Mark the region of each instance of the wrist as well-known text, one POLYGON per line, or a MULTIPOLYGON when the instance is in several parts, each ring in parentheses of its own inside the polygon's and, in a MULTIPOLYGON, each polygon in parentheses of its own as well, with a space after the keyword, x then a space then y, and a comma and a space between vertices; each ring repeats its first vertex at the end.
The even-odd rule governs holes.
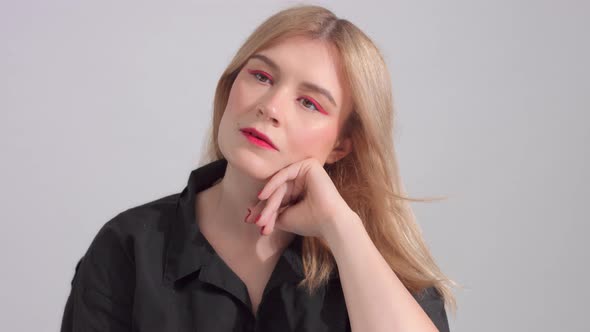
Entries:
POLYGON ((341 242, 345 241, 346 237, 350 234, 349 230, 359 227, 364 228, 361 220, 357 213, 350 209, 347 209, 341 213, 331 216, 324 224, 322 236, 325 241, 333 251, 341 242))

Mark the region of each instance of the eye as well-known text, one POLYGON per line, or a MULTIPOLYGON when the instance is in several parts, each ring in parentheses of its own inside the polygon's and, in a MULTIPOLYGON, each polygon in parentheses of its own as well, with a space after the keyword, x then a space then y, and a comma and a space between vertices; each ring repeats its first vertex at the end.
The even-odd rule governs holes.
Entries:
POLYGON ((323 109, 318 103, 311 99, 310 98, 302 97, 301 99, 300 97, 301 103, 305 108, 306 108, 310 110, 317 111, 324 113, 325 113, 323 109))
POLYGON ((248 70, 249 73, 255 77, 255 79, 263 83, 272 83, 272 80, 270 76, 264 72, 256 70, 248 70))

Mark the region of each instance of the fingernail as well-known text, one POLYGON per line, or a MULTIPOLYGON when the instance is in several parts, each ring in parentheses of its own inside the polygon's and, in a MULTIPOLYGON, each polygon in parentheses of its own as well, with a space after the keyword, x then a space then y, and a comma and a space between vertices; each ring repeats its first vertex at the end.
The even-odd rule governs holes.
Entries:
POLYGON ((251 210, 248 208, 248 212, 244 220, 245 223, 247 223, 247 220, 250 214, 251 214, 251 210))

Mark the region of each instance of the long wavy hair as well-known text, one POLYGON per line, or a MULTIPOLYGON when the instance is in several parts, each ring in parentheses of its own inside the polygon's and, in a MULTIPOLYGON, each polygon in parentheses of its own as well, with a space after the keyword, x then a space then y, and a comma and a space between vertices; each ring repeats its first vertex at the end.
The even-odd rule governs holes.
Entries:
MULTIPOLYGON (((353 109, 338 135, 352 138, 353 150, 345 157, 324 167, 345 201, 360 217, 369 236, 391 268, 409 291, 415 294, 428 287, 434 287, 443 296, 446 307, 456 311, 456 301, 451 288, 458 285, 445 276, 435 262, 424 240, 409 203, 413 201, 433 201, 437 198, 411 198, 406 195, 400 178, 393 140, 394 109, 389 72, 380 51, 367 35, 349 21, 336 17, 334 13, 324 7, 308 5, 297 5, 278 12, 260 24, 239 49, 219 79, 214 96, 212 121, 201 164, 224 158, 217 141, 219 127, 234 80, 251 55, 289 37, 302 36, 327 42, 335 46, 340 56, 344 75, 352 93, 353 109)), ((335 260, 328 246, 322 239, 314 237, 304 237, 302 250, 305 279, 299 284, 311 292, 326 283, 336 267, 335 260)))

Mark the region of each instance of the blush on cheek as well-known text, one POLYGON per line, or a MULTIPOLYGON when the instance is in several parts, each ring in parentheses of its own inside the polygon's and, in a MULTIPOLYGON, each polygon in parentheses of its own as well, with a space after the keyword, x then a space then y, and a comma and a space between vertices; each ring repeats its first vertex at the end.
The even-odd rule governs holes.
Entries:
POLYGON ((291 150, 293 154, 305 156, 305 155, 312 156, 323 161, 332 150, 334 141, 337 134, 337 129, 330 126, 329 127, 317 128, 310 130, 303 130, 297 131, 297 133, 292 140, 293 145, 291 150))

